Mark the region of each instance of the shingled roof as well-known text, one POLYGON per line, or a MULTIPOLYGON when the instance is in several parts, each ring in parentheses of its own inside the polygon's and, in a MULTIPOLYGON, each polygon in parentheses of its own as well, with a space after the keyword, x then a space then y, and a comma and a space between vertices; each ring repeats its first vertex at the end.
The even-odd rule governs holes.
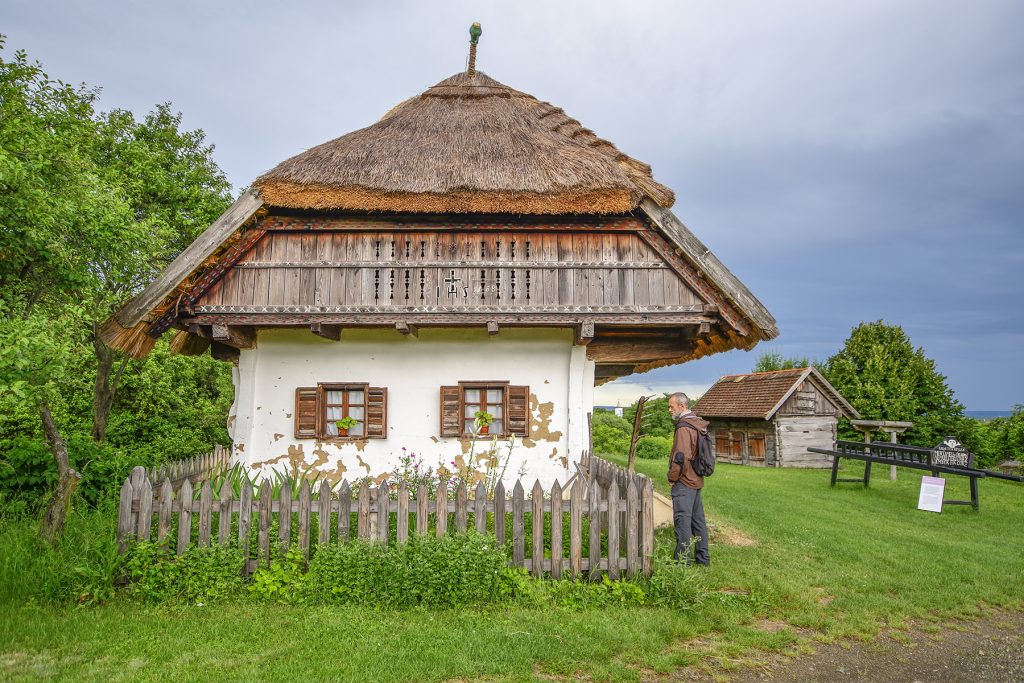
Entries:
POLYGON ((480 72, 453 75, 393 108, 377 123, 312 148, 277 165, 253 183, 267 205, 296 209, 418 212, 501 212, 535 214, 622 213, 635 209, 646 195, 667 209, 675 202, 673 192, 653 179, 650 166, 629 157, 553 105, 509 87, 480 72))
POLYGON ((859 414, 824 377, 816 368, 808 367, 766 372, 722 376, 700 399, 693 410, 702 417, 770 419, 804 380, 810 379, 837 407, 841 413, 849 417, 859 418, 859 414))

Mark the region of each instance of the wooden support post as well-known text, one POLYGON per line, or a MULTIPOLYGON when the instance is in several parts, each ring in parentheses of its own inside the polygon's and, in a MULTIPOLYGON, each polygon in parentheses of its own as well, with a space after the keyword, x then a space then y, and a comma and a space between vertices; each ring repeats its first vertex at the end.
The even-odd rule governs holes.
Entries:
POLYGON ((396 322, 395 326, 397 331, 408 337, 418 337, 418 329, 415 325, 404 322, 396 322))
POLYGON ((588 345, 593 339, 595 335, 595 324, 591 321, 580 323, 576 328, 575 345, 588 345))
POLYGON ((310 324, 310 331, 315 335, 332 341, 339 341, 341 337, 342 327, 338 325, 316 322, 310 324))
POLYGON ((701 321, 699 327, 699 336, 706 336, 710 334, 710 322, 706 321, 701 321))
POLYGON ((493 321, 488 321, 486 326, 487 328, 487 332, 489 336, 495 336, 499 334, 499 326, 497 322, 493 321))
POLYGON ((245 326, 240 326, 217 324, 211 325, 211 333, 212 339, 216 342, 239 349, 250 349, 255 347, 256 343, 256 334, 255 329, 245 326))

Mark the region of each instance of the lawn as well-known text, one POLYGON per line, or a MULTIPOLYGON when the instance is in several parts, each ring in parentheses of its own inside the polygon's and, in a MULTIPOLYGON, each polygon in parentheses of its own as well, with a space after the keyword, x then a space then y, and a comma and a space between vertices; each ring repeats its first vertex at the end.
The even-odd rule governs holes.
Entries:
MULTIPOLYGON (((919 475, 902 469, 897 483, 876 475, 869 489, 849 483, 830 490, 827 471, 767 470, 721 465, 707 486, 705 504, 711 521, 719 530, 711 545, 713 567, 707 571, 708 598, 693 612, 645 608, 589 610, 533 609, 379 612, 239 603, 152 609, 120 599, 99 607, 74 608, 45 605, 4 605, 0 627, 0 677, 93 680, 234 680, 241 679, 424 680, 466 679, 531 680, 538 676, 574 678, 586 674, 597 680, 637 680, 647 672, 664 672, 689 664, 731 666, 764 650, 798 651, 815 638, 870 637, 883 627, 903 625, 910 618, 934 619, 973 614, 988 604, 1020 609, 1024 597, 1024 485, 981 480, 981 512, 958 506, 937 514, 916 511, 919 475)), ((638 464, 664 490, 662 462, 642 461, 638 464)), ((950 481, 950 497, 966 497, 966 482, 950 481)), ((672 543, 668 530, 659 533, 658 543, 672 543)))

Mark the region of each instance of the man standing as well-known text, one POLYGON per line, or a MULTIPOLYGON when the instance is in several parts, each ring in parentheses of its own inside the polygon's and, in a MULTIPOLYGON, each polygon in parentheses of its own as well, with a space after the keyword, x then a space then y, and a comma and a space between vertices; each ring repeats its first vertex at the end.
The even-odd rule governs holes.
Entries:
POLYGON ((668 480, 672 485, 673 517, 677 542, 674 554, 674 559, 689 562, 691 538, 697 536, 694 555, 696 564, 709 565, 708 536, 701 495, 704 479, 693 471, 693 461, 697 454, 697 433, 706 431, 709 423, 696 416, 689 408, 689 400, 685 393, 678 392, 670 395, 668 407, 676 425, 668 472, 668 480))

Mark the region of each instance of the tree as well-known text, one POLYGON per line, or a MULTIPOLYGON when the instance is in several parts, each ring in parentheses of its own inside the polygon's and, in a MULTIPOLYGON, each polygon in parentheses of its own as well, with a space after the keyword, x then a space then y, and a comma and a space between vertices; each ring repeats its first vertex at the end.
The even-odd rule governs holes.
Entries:
POLYGON ((766 372, 809 367, 811 366, 820 367, 821 363, 816 360, 812 360, 805 356, 798 357, 794 356, 790 357, 785 357, 779 352, 770 350, 762 354, 756 362, 751 372, 766 372))
MULTIPOLYGON (((946 383, 946 377, 937 371, 934 361, 926 357, 922 348, 915 348, 901 326, 887 325, 881 320, 856 326, 840 351, 828 359, 824 367, 824 375, 849 402, 859 411, 864 419, 904 421, 914 421, 914 427, 905 433, 904 440, 908 443, 932 447, 947 435, 962 437, 965 429, 962 417, 963 408, 946 383)), ((855 433, 846 426, 844 436, 855 439, 855 433)))

